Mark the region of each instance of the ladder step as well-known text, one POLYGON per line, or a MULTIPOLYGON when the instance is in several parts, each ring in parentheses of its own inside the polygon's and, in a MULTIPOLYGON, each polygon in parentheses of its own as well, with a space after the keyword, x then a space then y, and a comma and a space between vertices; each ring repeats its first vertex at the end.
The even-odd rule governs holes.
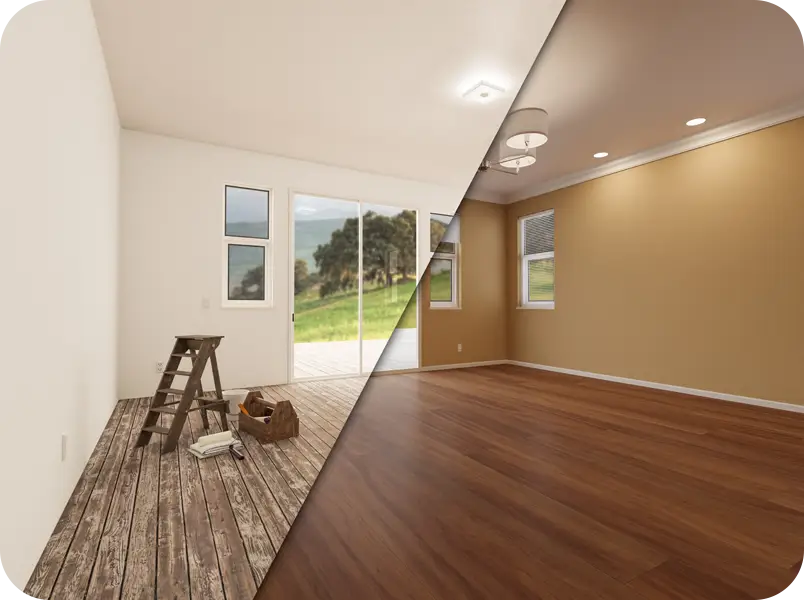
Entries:
POLYGON ((191 412, 203 409, 209 410, 213 410, 216 408, 225 404, 224 402, 216 402, 208 404, 201 405, 190 408, 187 412, 191 412))
POLYGON ((184 393, 186 391, 182 389, 168 388, 157 389, 157 393, 161 393, 179 395, 183 395, 184 393))
POLYGON ((142 432, 143 431, 165 435, 169 433, 169 428, 153 425, 155 426, 147 426, 142 428, 142 432))
POLYGON ((194 355, 185 353, 171 353, 172 358, 173 357, 188 358, 193 358, 194 355))
POLYGON ((177 414, 177 409, 170 406, 159 406, 155 407, 152 407, 149 409, 151 412, 171 414, 177 414))
POLYGON ((164 371, 165 374, 171 375, 188 376, 188 378, 191 374, 191 372, 189 371, 175 370, 177 371, 164 371))

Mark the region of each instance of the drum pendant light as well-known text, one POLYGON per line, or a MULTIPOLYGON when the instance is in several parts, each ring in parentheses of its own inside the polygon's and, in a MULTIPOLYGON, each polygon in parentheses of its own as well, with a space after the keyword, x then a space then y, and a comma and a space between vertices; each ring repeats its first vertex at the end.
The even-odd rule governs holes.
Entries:
POLYGON ((498 164, 502 167, 514 170, 518 173, 521 168, 530 166, 535 164, 536 160, 534 156, 526 153, 526 151, 510 148, 504 141, 499 144, 498 164))
POLYGON ((545 144, 548 140, 548 116, 545 110, 538 108, 525 108, 511 112, 506 119, 503 127, 505 144, 510 148, 518 150, 528 151, 545 144))

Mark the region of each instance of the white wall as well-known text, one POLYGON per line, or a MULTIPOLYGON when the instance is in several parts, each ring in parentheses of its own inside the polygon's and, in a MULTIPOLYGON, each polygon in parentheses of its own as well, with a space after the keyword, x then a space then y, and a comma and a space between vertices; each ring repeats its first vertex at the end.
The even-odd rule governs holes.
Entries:
POLYGON ((176 334, 200 333, 226 336, 218 352, 224 388, 287 382, 290 314, 290 215, 289 204, 292 191, 419 209, 419 236, 427 242, 420 247, 420 265, 425 268, 429 257, 429 211, 453 213, 465 191, 288 159, 124 130, 121 142, 121 268, 119 351, 119 397, 151 396, 158 381, 155 362, 166 360, 176 334), (274 304, 272 309, 222 308, 222 264, 223 196, 225 183, 273 190, 271 237, 273 242, 274 304))
POLYGON ((118 167, 119 124, 93 16, 87 0, 50 0, 28 6, 13 18, 3 35, 0 51, 0 176, 2 183, 2 218, 0 222, 0 267, 4 281, 0 299, 2 380, 0 450, 3 490, 0 496, 0 556, 6 573, 17 586, 23 588, 76 483, 115 403, 118 167), (67 459, 61 460, 61 433, 69 435, 67 459))

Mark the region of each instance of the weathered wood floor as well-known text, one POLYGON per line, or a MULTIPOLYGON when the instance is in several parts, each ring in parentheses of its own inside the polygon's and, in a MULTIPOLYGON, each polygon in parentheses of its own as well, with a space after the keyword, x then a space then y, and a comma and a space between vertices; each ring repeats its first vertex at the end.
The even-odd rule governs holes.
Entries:
MULTIPOLYGON (((246 460, 238 461, 227 455, 198 461, 186 449, 203 431, 199 412, 193 412, 176 452, 161 456, 159 435, 145 448, 133 447, 150 399, 122 401, 117 405, 25 590, 34 597, 60 599, 210 599, 251 600, 256 592, 329 453, 365 383, 365 377, 261 388, 268 396, 291 399, 300 417, 300 437, 266 446, 244 433, 246 460)), ((169 425, 170 415, 163 415, 163 425, 169 425)), ((211 430, 220 430, 216 420, 211 430)))

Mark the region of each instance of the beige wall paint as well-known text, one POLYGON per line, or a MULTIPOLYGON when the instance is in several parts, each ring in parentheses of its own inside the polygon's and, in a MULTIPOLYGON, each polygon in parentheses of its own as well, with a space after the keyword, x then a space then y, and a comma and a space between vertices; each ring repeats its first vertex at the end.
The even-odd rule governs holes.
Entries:
MULTIPOLYGON (((804 265, 804 118, 755 133, 510 205, 507 211, 506 239, 507 261, 508 359, 804 405, 804 265), (556 210, 556 310, 517 310, 517 217, 550 208, 556 210)), ((469 257, 463 266, 472 271, 469 257)))
POLYGON ((422 353, 421 362, 422 367, 499 360, 505 359, 507 346, 505 319, 505 292, 506 287, 505 246, 506 206, 464 199, 459 210, 461 221, 460 270, 461 309, 429 309, 429 270, 422 279, 421 290, 422 353), (456 350, 459 343, 464 347, 461 353, 456 350))

